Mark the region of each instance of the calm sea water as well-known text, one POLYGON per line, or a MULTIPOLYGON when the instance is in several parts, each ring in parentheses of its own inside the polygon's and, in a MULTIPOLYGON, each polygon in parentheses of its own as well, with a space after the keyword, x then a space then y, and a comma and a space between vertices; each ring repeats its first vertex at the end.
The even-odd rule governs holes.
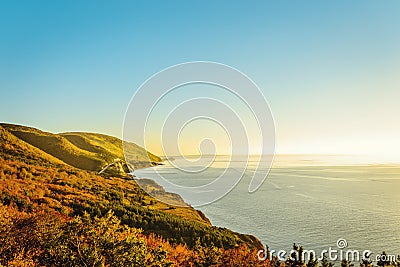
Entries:
MULTIPOLYGON (((277 156, 268 177, 258 191, 251 194, 247 192, 250 176, 256 165, 256 161, 250 161, 245 175, 238 185, 227 195, 214 203, 198 208, 204 212, 214 225, 230 228, 235 231, 255 235, 264 243, 268 244, 271 249, 278 250, 282 249, 289 250, 294 242, 300 244, 307 249, 313 249, 318 252, 329 247, 336 248, 336 241, 341 238, 347 239, 349 249, 370 250, 376 254, 384 251, 394 254, 400 254, 400 165, 378 164, 365 164, 366 160, 358 157, 330 156, 277 156)), ((200 170, 206 160, 195 161, 195 159, 187 161, 181 158, 175 159, 172 164, 136 171, 135 175, 139 177, 156 178, 155 171, 161 173, 165 179, 180 185, 199 185, 209 182, 225 169, 229 161, 228 157, 218 156, 207 170, 194 175, 177 171, 175 164, 188 170, 200 170)), ((238 160, 228 168, 232 176, 238 175, 240 168, 246 163, 238 160)), ((184 195, 184 199, 190 204, 193 200, 190 195, 184 195)))

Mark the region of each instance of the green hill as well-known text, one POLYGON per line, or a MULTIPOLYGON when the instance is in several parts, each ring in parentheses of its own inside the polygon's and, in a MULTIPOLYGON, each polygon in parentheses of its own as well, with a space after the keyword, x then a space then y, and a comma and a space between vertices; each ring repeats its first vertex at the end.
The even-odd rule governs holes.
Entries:
POLYGON ((24 162, 29 164, 34 163, 38 163, 42 165, 52 165, 56 166, 65 165, 65 163, 59 159, 48 154, 34 146, 31 145, 15 136, 8 131, 0 125, 0 157, 4 159, 11 159, 24 162))
MULTIPOLYGON (((76 132, 56 134, 42 131, 34 128, 23 126, 8 124, 0 124, 5 129, 21 140, 39 149, 45 153, 69 165, 80 169, 99 172, 108 166, 107 172, 113 174, 122 174, 128 171, 124 158, 121 139, 101 134, 76 132)), ((127 153, 134 154, 137 161, 134 168, 148 167, 161 161, 160 158, 150 153, 133 143, 126 143, 127 153)))

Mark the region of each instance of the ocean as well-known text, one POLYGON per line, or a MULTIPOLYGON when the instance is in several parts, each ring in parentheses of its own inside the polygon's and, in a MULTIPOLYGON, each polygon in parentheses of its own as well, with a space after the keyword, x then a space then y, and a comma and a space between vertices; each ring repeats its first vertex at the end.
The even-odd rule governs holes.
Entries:
MULTIPOLYGON (((337 249, 337 240, 346 239, 348 249, 371 250, 375 255, 384 251, 390 254, 400 254, 400 165, 392 164, 373 164, 362 157, 318 155, 283 155, 276 157, 269 174, 262 186, 255 193, 247 193, 248 185, 258 161, 250 159, 237 160, 229 165, 229 156, 206 157, 199 160, 195 157, 183 158, 179 157, 164 165, 135 171, 134 174, 138 177, 158 179, 156 173, 160 174, 167 180, 182 186, 196 186, 208 183, 228 168, 228 173, 235 180, 240 173, 240 169, 248 163, 244 176, 233 190, 222 198, 208 205, 196 207, 204 212, 214 225, 226 227, 238 232, 251 234, 257 237, 271 249, 289 251, 294 243, 302 245, 305 249, 321 251, 330 247, 337 249), (209 166, 203 170, 201 169, 210 162, 209 166), (186 171, 178 171, 177 167, 186 171)), ((197 196, 187 194, 182 196, 187 203, 194 203, 197 196)), ((169 192, 174 190, 164 185, 169 192)), ((266 166, 260 170, 267 171, 266 166)))

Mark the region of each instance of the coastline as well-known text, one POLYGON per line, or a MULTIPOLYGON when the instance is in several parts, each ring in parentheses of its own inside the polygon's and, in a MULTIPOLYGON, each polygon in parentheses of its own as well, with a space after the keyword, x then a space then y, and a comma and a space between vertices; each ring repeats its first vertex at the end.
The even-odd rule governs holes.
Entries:
MULTIPOLYGON (((184 203, 187 207, 192 209, 196 211, 199 216, 204 220, 207 221, 210 226, 215 227, 220 227, 228 229, 239 235, 241 239, 247 243, 247 244, 251 244, 254 248, 260 249, 264 249, 265 246, 258 237, 250 233, 245 233, 237 232, 229 228, 225 225, 214 225, 203 211, 194 208, 190 205, 186 203, 184 199, 179 194, 167 191, 160 185, 156 183, 153 179, 144 177, 136 177, 136 176, 132 179, 137 183, 138 180, 145 182, 138 186, 144 186, 148 185, 151 186, 155 186, 159 190, 158 192, 162 195, 168 195, 176 197, 181 201, 180 204, 184 203)), ((138 170, 141 169, 141 170, 150 168, 156 166, 146 166, 148 167, 138 168, 138 170)), ((164 163, 159 165, 165 165, 164 163)), ((126 175, 131 175, 130 173, 126 175)))

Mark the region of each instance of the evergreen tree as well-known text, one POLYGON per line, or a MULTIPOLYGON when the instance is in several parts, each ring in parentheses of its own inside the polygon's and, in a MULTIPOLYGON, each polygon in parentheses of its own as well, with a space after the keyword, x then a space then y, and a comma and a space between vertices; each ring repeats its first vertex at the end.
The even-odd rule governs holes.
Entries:
POLYGON ((294 243, 292 253, 291 253, 289 258, 286 261, 286 265, 291 267, 295 267, 304 266, 303 255, 303 251, 304 251, 303 247, 298 245, 294 243))
POLYGON ((315 259, 314 253, 311 253, 310 256, 310 258, 306 266, 309 267, 318 267, 318 260, 315 259))
POLYGON ((327 257, 328 256, 324 255, 321 261, 321 267, 333 267, 334 265, 334 263, 329 262, 327 257))
POLYGON ((379 261, 377 263, 378 266, 383 267, 390 265, 390 262, 389 262, 387 253, 384 251, 383 251, 379 258, 379 261))
POLYGON ((354 267, 354 264, 349 261, 345 259, 344 258, 341 262, 341 267, 354 267))
POLYGON ((362 261, 360 263, 360 267, 373 267, 373 265, 371 259, 362 259, 362 261))

